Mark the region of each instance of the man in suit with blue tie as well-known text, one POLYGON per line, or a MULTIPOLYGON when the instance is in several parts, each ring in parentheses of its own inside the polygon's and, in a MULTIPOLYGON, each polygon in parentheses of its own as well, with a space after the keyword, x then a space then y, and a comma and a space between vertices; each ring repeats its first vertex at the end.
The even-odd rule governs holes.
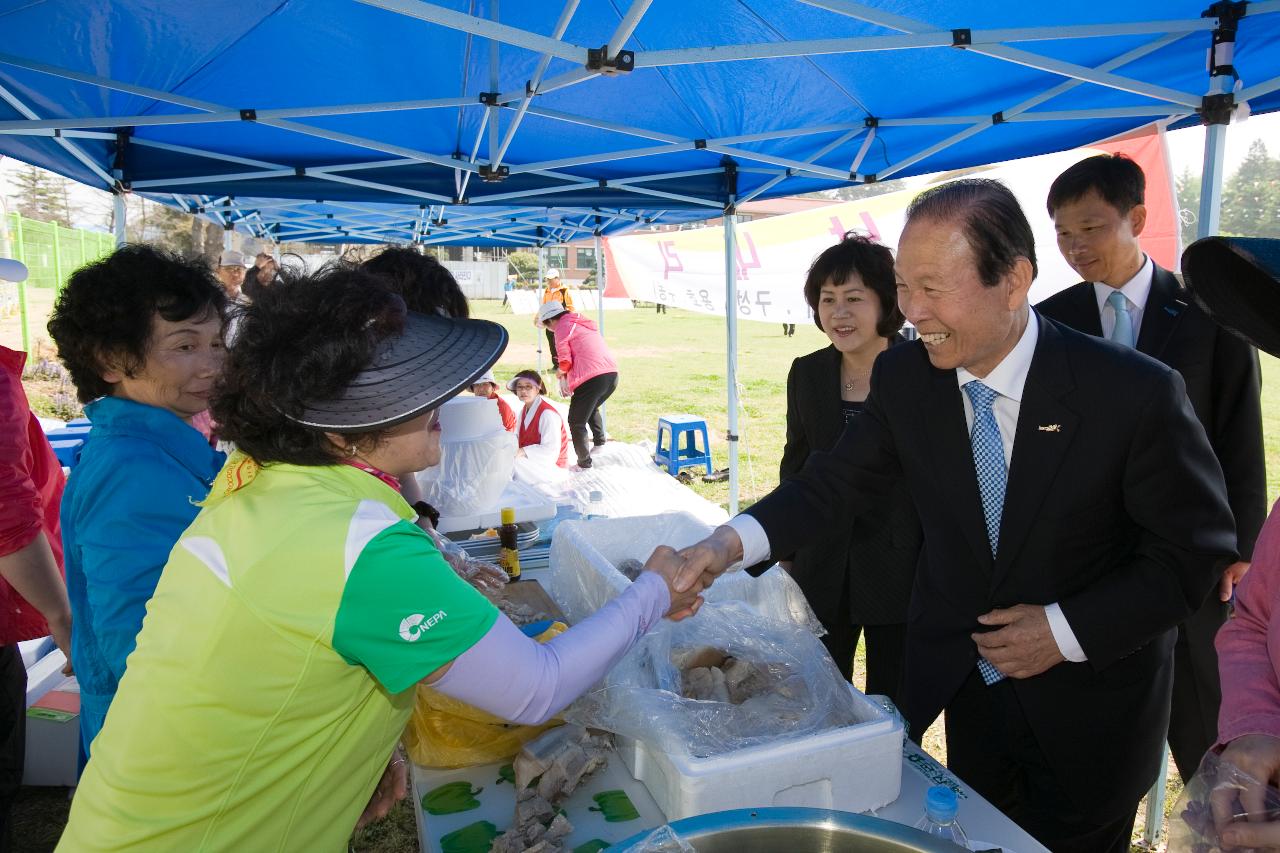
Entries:
POLYGON ((1051 186, 1047 202, 1063 257, 1085 279, 1035 306, 1041 314, 1087 334, 1104 337, 1148 355, 1178 371, 1186 385, 1188 396, 1223 470, 1229 503, 1234 515, 1240 559, 1227 568, 1218 585, 1179 628, 1174 654, 1174 677, 1168 740, 1182 780, 1190 780, 1205 752, 1216 742, 1218 709, 1221 697, 1214 637, 1226 619, 1233 586, 1247 570, 1254 543, 1266 515, 1266 484, 1260 397, 1260 371, 1256 352, 1250 344, 1221 328, 1201 310, 1174 275, 1155 264, 1143 251, 1138 238, 1145 226, 1145 177, 1139 165, 1120 155, 1100 155, 1081 160, 1062 173, 1051 186))
POLYGON ((865 409, 830 452, 814 454, 801 472, 701 542, 686 548, 678 587, 710 583, 736 561, 755 569, 772 554, 790 554, 829 525, 873 509, 904 479, 919 514, 926 542, 910 605, 901 709, 917 737, 946 709, 948 763, 958 776, 1056 852, 1127 852, 1136 804, 1155 777, 1167 721, 1175 627, 1196 609, 1234 554, 1235 535, 1220 468, 1176 372, 1134 351, 1074 331, 1033 313, 1026 298, 1037 269, 1032 231, 1014 196, 999 182, 969 179, 930 189, 913 200, 900 241, 896 267, 899 305, 921 338, 879 356, 865 409))

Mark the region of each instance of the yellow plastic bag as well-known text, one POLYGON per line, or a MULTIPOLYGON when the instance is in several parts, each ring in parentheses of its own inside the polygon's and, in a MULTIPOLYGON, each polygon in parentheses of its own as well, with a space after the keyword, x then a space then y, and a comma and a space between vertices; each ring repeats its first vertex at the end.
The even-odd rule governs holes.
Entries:
MULTIPOLYGON (((508 723, 488 713, 420 684, 416 689, 415 706, 403 736, 403 743, 411 759, 421 766, 437 768, 453 768, 485 764, 513 758, 524 744, 548 729, 562 724, 561 720, 555 719, 539 726, 520 725, 508 723)), ((535 639, 543 644, 568 628, 564 623, 556 622, 535 639)))

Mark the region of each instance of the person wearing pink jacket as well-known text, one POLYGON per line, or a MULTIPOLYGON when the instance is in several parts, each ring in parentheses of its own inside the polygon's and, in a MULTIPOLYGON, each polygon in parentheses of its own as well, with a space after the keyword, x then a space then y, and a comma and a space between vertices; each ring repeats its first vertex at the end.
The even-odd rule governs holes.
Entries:
POLYGON ((592 461, 587 443, 587 432, 589 426, 595 448, 604 445, 606 440, 600 409, 618 386, 618 367, 596 325, 586 317, 567 310, 560 302, 548 302, 539 307, 538 322, 554 333, 559 378, 572 396, 568 416, 569 429, 579 468, 591 468, 592 461))
MULTIPOLYGON (((1257 539, 1249 570, 1235 589, 1235 616, 1226 622, 1215 637, 1222 693, 1216 750, 1221 750, 1221 759, 1252 777, 1259 785, 1239 790, 1219 785, 1210 800, 1224 849, 1280 850, 1280 822, 1267 814, 1266 789, 1280 784, 1280 502, 1271 511, 1257 539), (1249 820, 1234 819, 1236 797, 1249 820)), ((1280 239, 1210 237, 1193 243, 1183 255, 1182 267, 1187 287, 1216 321, 1275 357, 1280 354, 1280 239)))

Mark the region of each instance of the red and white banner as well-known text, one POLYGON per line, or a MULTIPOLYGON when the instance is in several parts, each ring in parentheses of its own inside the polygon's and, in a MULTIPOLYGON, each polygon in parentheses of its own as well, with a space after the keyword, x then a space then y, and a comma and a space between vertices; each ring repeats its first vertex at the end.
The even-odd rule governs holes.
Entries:
MULTIPOLYGON (((924 187, 917 188, 737 225, 737 311, 740 319, 773 322, 808 322, 811 314, 801 292, 807 271, 816 256, 850 230, 860 230, 896 250, 908 204, 924 187)), ((1000 180, 1016 194, 1035 232, 1039 274, 1030 294, 1034 303, 1079 280, 1057 250, 1054 227, 1044 205, 1053 178, 1078 160, 1104 152, 1123 152, 1143 168, 1147 181, 1147 225, 1141 238, 1145 250, 1163 267, 1176 270, 1180 251, 1178 219, 1163 140, 1157 131, 1149 129, 1138 135, 1085 148, 1013 161, 973 173, 978 176, 1000 180)), ((661 303, 703 313, 724 315, 725 303, 724 239, 722 226, 607 238, 608 294, 661 303)))

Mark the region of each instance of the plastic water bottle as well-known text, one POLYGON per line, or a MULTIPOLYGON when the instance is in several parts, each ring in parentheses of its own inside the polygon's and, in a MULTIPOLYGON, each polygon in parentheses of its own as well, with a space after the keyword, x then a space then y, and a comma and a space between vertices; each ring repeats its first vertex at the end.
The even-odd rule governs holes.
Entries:
POLYGON ((968 849, 968 838, 956 819, 958 812, 958 802, 954 790, 944 785, 937 785, 928 789, 925 799, 925 815, 915 824, 916 828, 928 834, 951 842, 964 849, 968 849))

